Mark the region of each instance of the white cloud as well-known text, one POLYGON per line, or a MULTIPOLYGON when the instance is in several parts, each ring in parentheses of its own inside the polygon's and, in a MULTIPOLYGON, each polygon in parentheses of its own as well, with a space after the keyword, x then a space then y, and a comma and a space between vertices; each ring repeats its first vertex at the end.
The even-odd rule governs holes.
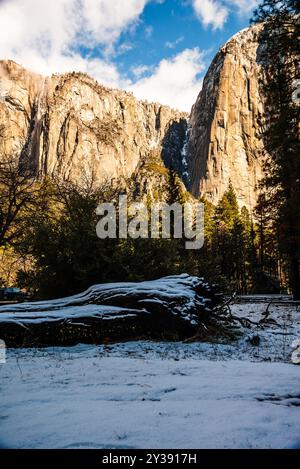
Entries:
POLYGON ((145 29, 145 36, 148 40, 152 35, 153 33, 153 29, 154 30, 152 26, 147 26, 145 29))
POLYGON ((212 26, 214 30, 222 28, 228 17, 229 11, 227 7, 223 4, 215 0, 193 0, 193 6, 196 14, 199 19, 203 24, 206 27, 210 25, 212 26))
MULTIPOLYGON (((82 0, 83 6, 82 15, 86 22, 85 29, 90 32, 90 36, 93 41, 100 43, 107 43, 116 40, 122 31, 140 16, 148 0, 126 0, 126 2, 123 0, 82 0)), ((86 43, 86 35, 84 40, 86 43)))
POLYGON ((140 65, 138 66, 132 67, 132 69, 131 69, 135 77, 139 78, 146 74, 148 72, 152 70, 152 67, 145 65, 140 65))
POLYGON ((211 26, 214 30, 218 29, 222 29, 228 18, 230 14, 234 13, 243 16, 248 16, 257 6, 260 0, 192 0, 192 4, 195 12, 198 18, 205 27, 211 26))
POLYGON ((166 47, 170 49, 173 49, 179 44, 184 41, 184 36, 180 36, 180 37, 175 40, 176 41, 170 42, 172 41, 168 41, 165 43, 165 47, 166 47))
POLYGON ((227 3, 233 8, 231 9, 238 8, 238 12, 239 14, 244 16, 249 14, 258 6, 259 2, 259 0, 227 0, 227 3))
MULTIPOLYGON (((29 68, 44 74, 74 70, 88 71, 97 68, 97 78, 106 83, 109 76, 116 77, 117 73, 115 66, 104 60, 84 58, 76 51, 80 46, 93 47, 100 44, 105 48, 113 45, 123 31, 130 27, 137 21, 145 6, 149 0, 90 0, 8 0, 0 3, 0 58, 5 59, 12 59, 29 68)), ((110 83, 114 86, 115 78, 110 83)))
POLYGON ((159 102, 181 110, 190 111, 191 107, 195 101, 202 85, 202 80, 198 78, 199 74, 205 70, 204 55, 197 47, 193 49, 187 49, 170 59, 163 59, 156 68, 151 76, 143 78, 131 85, 129 89, 140 99, 159 102))
POLYGON ((134 45, 130 43, 125 43, 124 41, 118 48, 116 52, 116 55, 121 55, 133 49, 134 47, 134 45))

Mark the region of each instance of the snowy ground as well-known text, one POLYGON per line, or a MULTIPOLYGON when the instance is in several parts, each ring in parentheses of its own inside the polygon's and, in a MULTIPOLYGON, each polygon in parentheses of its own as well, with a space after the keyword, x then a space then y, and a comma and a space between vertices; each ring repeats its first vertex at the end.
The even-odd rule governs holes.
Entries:
MULTIPOLYGON (((0 446, 12 448, 244 448, 300 448, 300 367, 290 364, 291 342, 300 335, 300 311, 298 306, 271 306, 271 315, 280 325, 273 325, 264 330, 253 329, 234 344, 197 344, 137 342, 107 346, 93 346, 81 345, 69 348, 51 348, 40 350, 8 350, 7 364, 0 364, 0 446), (252 346, 247 337, 258 333, 261 339, 259 347, 252 346)), ((263 303, 234 305, 233 312, 256 321, 267 306, 263 303)))

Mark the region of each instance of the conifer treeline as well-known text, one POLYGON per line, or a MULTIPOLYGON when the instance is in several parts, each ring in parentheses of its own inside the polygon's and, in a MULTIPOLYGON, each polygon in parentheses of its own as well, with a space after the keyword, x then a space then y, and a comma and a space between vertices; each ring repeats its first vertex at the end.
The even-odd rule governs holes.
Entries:
POLYGON ((284 262, 294 298, 300 301, 300 4, 299 0, 262 0, 259 5, 254 15, 254 21, 262 25, 259 42, 265 46, 260 50, 260 63, 262 68, 261 85, 261 90, 265 100, 265 110, 261 130, 261 135, 264 145, 266 161, 265 166, 265 177, 263 183, 263 193, 259 202, 261 213, 270 214, 273 219, 281 258, 284 262))
MULTIPOLYGON (((191 251, 185 250, 185 239, 99 239, 96 234, 96 226, 99 219, 96 214, 96 208, 100 202, 117 200, 119 192, 108 186, 96 187, 91 186, 80 187, 71 183, 62 185, 45 180, 36 191, 35 205, 22 215, 22 235, 18 235, 18 242, 14 244, 14 250, 24 259, 31 259, 31 268, 26 261, 26 269, 20 268, 18 272, 18 285, 34 292, 36 296, 48 298, 69 295, 83 290, 93 284, 105 282, 146 280, 184 272, 203 277, 208 281, 220 284, 223 290, 228 293, 236 291, 240 293, 275 291, 279 290, 278 273, 279 258, 272 226, 261 213, 253 219, 245 207, 240 210, 231 184, 216 208, 205 201, 205 241, 203 249, 191 251)), ((170 204, 175 202, 184 203, 187 199, 187 194, 175 173, 170 170, 167 200, 170 204)), ((151 206, 151 197, 146 197, 148 210, 151 206)))

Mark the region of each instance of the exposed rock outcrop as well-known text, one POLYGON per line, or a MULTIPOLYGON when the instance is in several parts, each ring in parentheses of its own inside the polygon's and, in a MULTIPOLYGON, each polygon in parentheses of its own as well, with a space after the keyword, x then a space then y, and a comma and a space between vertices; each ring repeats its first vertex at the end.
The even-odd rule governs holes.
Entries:
POLYGON ((33 173, 42 175, 47 174, 75 180, 94 174, 99 181, 130 177, 141 162, 154 155, 161 157, 169 165, 173 165, 180 170, 180 161, 177 157, 181 151, 187 125, 186 114, 155 103, 139 102, 131 93, 105 88, 84 74, 76 73, 52 76, 47 78, 30 73, 12 61, 1 61, 0 66, 0 122, 1 126, 0 153, 8 154, 16 153, 21 155, 21 160, 26 158, 32 169, 33 173))
POLYGON ((240 206, 254 207, 257 196, 256 186, 262 175, 262 159, 261 154, 262 142, 259 138, 259 127, 258 123, 263 113, 263 103, 259 88, 259 36, 260 26, 254 26, 241 32, 228 41, 215 57, 204 80, 203 87, 195 104, 192 109, 190 121, 189 158, 190 188, 193 194, 205 196, 210 202, 216 204, 222 196, 231 181, 236 192, 240 206))

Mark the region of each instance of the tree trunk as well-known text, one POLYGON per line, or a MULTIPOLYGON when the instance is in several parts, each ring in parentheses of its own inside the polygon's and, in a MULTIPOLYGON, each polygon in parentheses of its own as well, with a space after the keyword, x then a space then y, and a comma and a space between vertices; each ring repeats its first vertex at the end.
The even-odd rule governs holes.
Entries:
POLYGON ((17 347, 74 345, 78 343, 103 343, 111 341, 122 341, 142 338, 155 339, 181 340, 194 335, 202 324, 209 324, 213 319, 213 312, 217 306, 222 305, 223 299, 217 292, 202 279, 184 274, 179 276, 167 277, 159 280, 137 283, 121 283, 97 285, 90 288, 84 293, 63 299, 19 304, 0 307, 0 338, 5 341, 7 346, 17 347))
POLYGON ((291 280, 293 297, 294 301, 299 301, 300 299, 300 284, 299 265, 299 259, 295 257, 291 260, 291 280))

